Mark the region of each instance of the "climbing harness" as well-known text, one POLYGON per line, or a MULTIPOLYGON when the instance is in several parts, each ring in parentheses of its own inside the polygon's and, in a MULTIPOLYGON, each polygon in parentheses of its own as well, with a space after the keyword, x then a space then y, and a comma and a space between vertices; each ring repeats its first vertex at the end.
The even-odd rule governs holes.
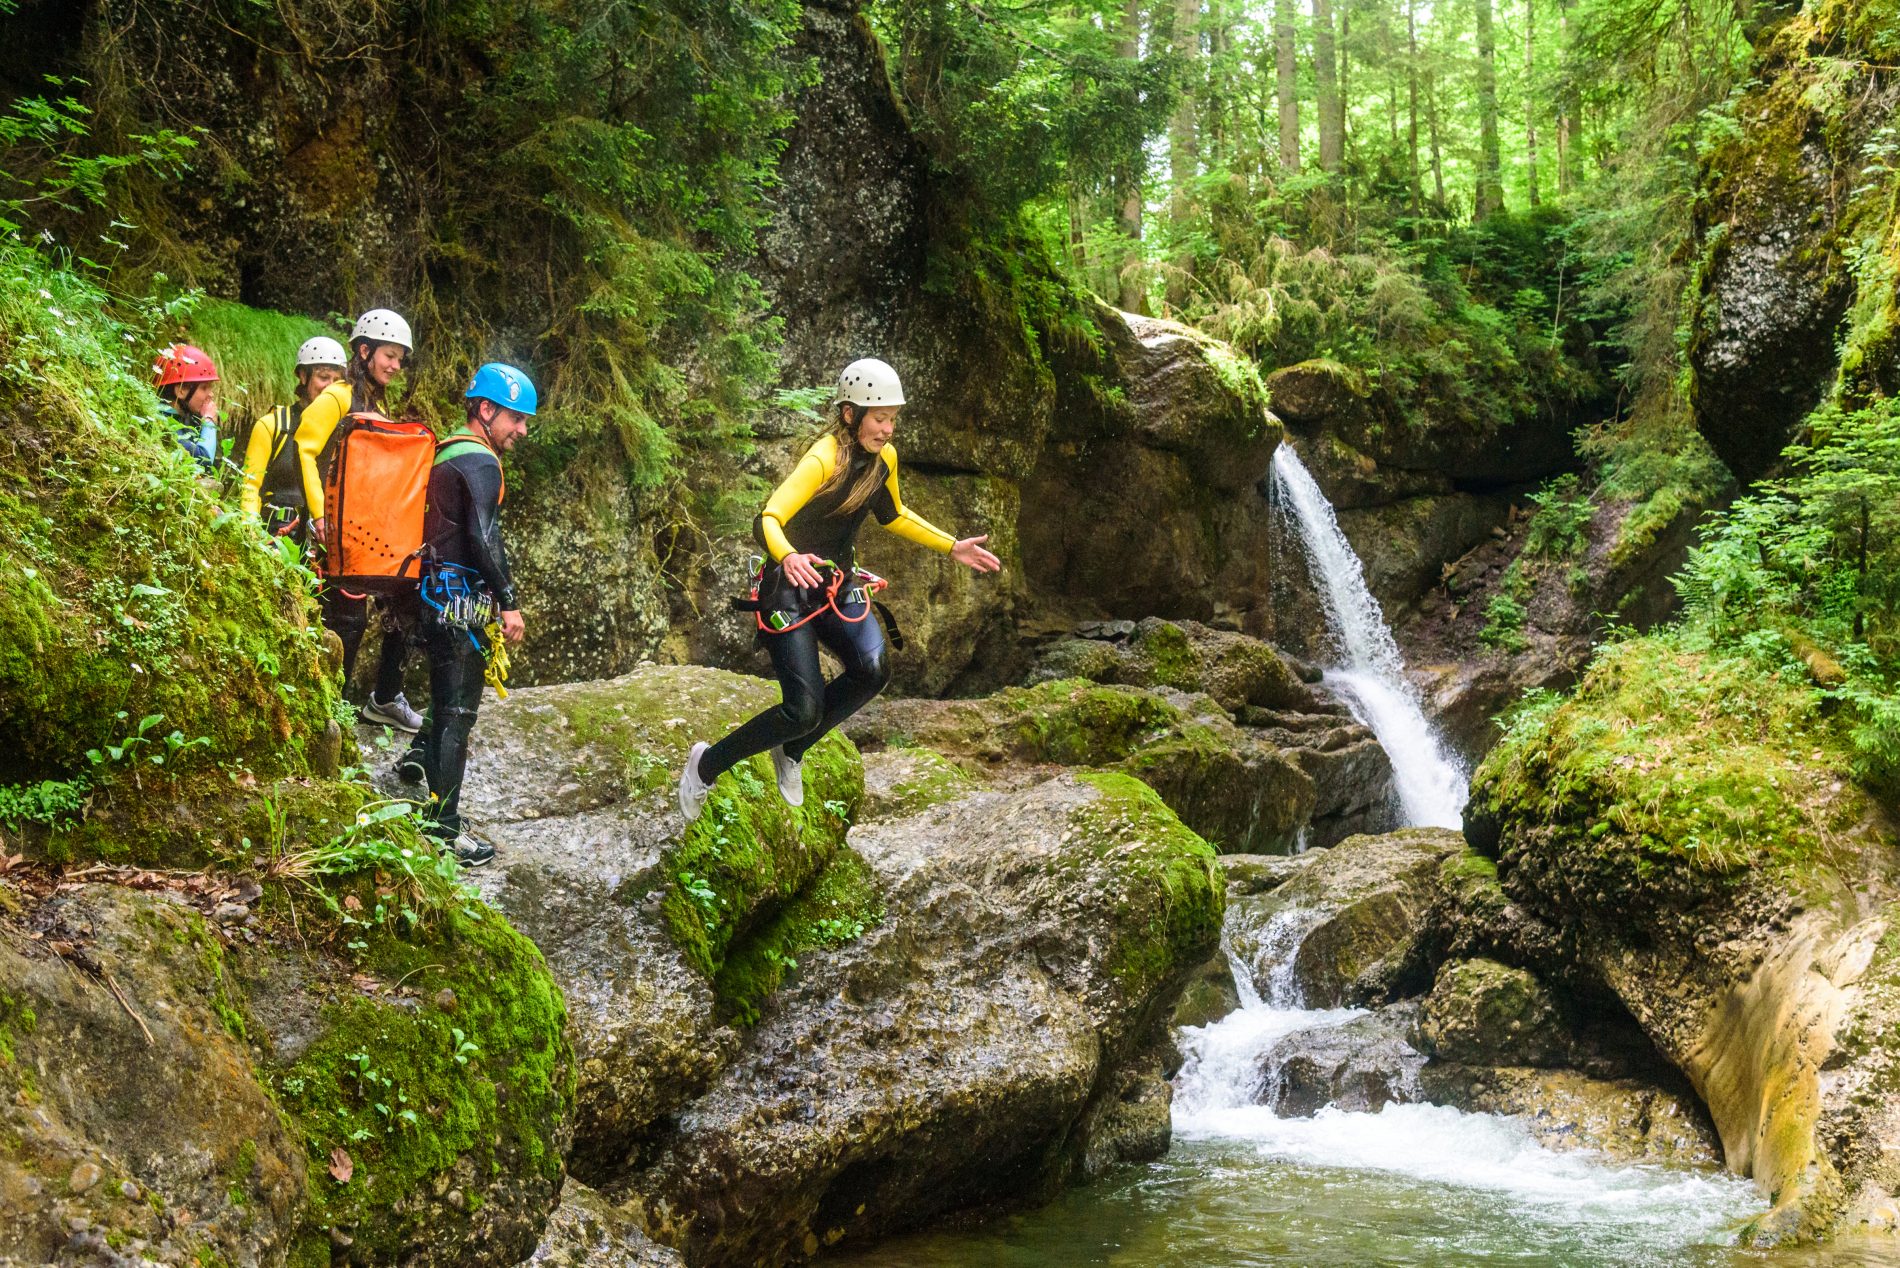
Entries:
POLYGON ((487 589, 476 570, 456 563, 432 560, 425 565, 419 592, 422 603, 437 615, 437 619, 446 627, 462 631, 486 661, 485 681, 495 688, 499 699, 505 700, 508 694, 505 683, 510 671, 510 662, 494 597, 487 589))
POLYGON ((484 650, 478 632, 486 630, 497 622, 498 616, 493 596, 488 592, 477 571, 464 565, 432 559, 424 568, 420 591, 421 601, 436 614, 443 625, 463 631, 478 650, 484 650))
MULTIPOLYGON (((828 559, 817 564, 821 578, 825 578, 822 601, 807 611, 802 603, 789 609, 778 606, 778 601, 760 599, 768 567, 763 557, 753 556, 748 596, 731 600, 734 610, 753 612, 759 636, 782 635, 802 627, 829 610, 845 623, 856 624, 867 620, 873 607, 881 614, 891 645, 901 651, 905 641, 888 606, 871 598, 889 587, 888 580, 859 567, 845 568, 828 559), (840 606, 862 605, 863 611, 856 616, 847 615, 840 606)), ((791 587, 780 574, 778 590, 802 592, 807 588, 791 587)))

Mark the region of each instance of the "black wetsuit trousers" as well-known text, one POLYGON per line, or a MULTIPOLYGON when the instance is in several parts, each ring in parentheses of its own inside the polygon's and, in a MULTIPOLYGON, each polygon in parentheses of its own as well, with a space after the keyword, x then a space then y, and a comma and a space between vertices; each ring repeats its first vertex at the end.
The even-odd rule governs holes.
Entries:
POLYGON ((781 704, 758 715, 706 750, 700 759, 699 776, 708 784, 740 761, 780 745, 796 761, 823 736, 867 704, 888 683, 890 672, 883 631, 866 604, 840 605, 844 617, 829 609, 791 632, 762 634, 783 691, 781 704), (835 655, 845 670, 828 684, 823 677, 819 653, 820 644, 835 655))
MULTIPOLYGON (((402 691, 404 668, 410 642, 417 624, 419 604, 412 589, 381 600, 384 623, 374 691, 376 699, 386 702, 402 691)), ((344 678, 346 685, 353 673, 358 653, 368 627, 370 599, 347 594, 333 586, 326 586, 321 595, 321 607, 324 624, 339 635, 344 648, 344 678)))
POLYGON ((462 823, 458 804, 466 767, 470 736, 482 697, 487 659, 466 632, 429 619, 423 623, 423 636, 430 663, 431 702, 427 722, 417 740, 434 806, 434 832, 450 840, 461 833, 462 823))

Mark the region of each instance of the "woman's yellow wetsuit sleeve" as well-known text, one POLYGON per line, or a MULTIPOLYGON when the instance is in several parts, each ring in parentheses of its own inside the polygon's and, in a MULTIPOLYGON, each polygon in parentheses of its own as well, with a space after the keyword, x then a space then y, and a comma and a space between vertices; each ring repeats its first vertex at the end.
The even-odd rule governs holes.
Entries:
POLYGON ((887 469, 885 484, 896 512, 895 517, 884 526, 906 540, 948 554, 956 544, 956 539, 906 508, 900 495, 897 456, 894 446, 887 442, 882 453, 887 469))
POLYGON ((761 517, 761 531, 773 560, 780 563, 795 550, 783 530, 802 507, 807 504, 832 473, 837 459, 836 441, 827 435, 811 446, 791 473, 777 488, 768 500, 761 517))
POLYGON ((324 499, 323 482, 317 466, 318 460, 336 428, 350 411, 351 398, 348 383, 336 383, 325 389, 302 413, 296 437, 308 514, 312 520, 324 518, 324 499))
POLYGON ((282 418, 278 410, 273 409, 259 417, 253 424, 245 453, 240 501, 241 510, 251 517, 262 518, 261 490, 270 456, 282 418))

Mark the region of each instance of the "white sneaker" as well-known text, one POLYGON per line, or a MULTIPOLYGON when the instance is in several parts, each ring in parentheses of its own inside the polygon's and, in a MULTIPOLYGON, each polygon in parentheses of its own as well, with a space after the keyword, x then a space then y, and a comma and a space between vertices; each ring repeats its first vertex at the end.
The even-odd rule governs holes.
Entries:
POLYGON ((365 721, 387 725, 396 730, 411 733, 418 732, 425 719, 407 702, 405 693, 399 692, 393 700, 386 702, 379 701, 372 690, 359 714, 365 721))
POLYGON ((701 813, 710 788, 698 775, 699 760, 709 746, 706 742, 697 742, 692 746, 678 785, 678 803, 684 822, 690 825, 701 813))
POLYGON ((801 763, 785 754, 782 746, 776 746, 770 751, 775 770, 778 789, 784 801, 791 806, 797 807, 803 804, 802 768, 801 763))

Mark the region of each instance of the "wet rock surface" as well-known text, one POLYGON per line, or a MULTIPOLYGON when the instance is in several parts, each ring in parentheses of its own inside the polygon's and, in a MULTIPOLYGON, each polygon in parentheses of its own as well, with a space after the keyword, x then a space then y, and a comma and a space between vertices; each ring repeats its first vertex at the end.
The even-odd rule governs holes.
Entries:
POLYGON ((678 1252, 651 1240, 628 1213, 616 1207, 599 1193, 571 1179, 562 1191, 560 1205, 550 1216, 540 1244, 520 1268, 685 1268, 685 1260, 678 1252))
POLYGON ((617 1197, 642 1209, 646 1224, 698 1263, 779 1262, 843 1240, 875 1237, 959 1207, 1027 1197, 1118 1160, 1151 1156, 1166 1143, 1167 1092, 1159 1056, 1162 1021, 1181 985, 1213 948, 1223 906, 1211 850, 1182 829, 1150 791, 1123 776, 1063 776, 1018 792, 979 794, 899 822, 861 827, 851 838, 881 890, 886 916, 859 940, 801 963, 706 1095, 679 1114, 617 1197))
POLYGON ((823 808, 827 800, 849 811, 862 795, 857 761, 839 740, 819 746, 805 764, 808 810, 797 813, 779 801, 763 756, 726 778, 691 846, 722 834, 731 857, 717 887, 719 956, 694 962, 700 910, 682 901, 679 855, 690 847, 673 800, 678 770, 692 741, 712 738, 778 699, 772 683, 713 670, 645 664, 617 680, 519 690, 505 702, 487 702, 473 736, 462 809, 497 847, 498 859, 474 877, 484 896, 541 948, 566 997, 580 1074, 574 1166, 583 1177, 610 1175, 648 1126, 704 1087, 736 1040, 719 1008, 713 977, 729 946, 820 872, 843 837, 843 821, 823 808))
POLYGON ((1389 1104, 1421 1101, 1418 1076, 1427 1059, 1409 1041, 1417 1010, 1416 1004, 1398 1004, 1340 1024, 1317 1027, 1287 1035, 1272 1046, 1261 1059, 1262 1102, 1282 1117, 1309 1117, 1330 1104, 1345 1112, 1376 1112, 1389 1104))
POLYGON ((1409 829, 1377 837, 1354 837, 1325 851, 1286 882, 1257 897, 1237 899, 1229 933, 1234 952, 1263 998, 1274 999, 1276 971, 1295 994, 1287 1001, 1314 1008, 1357 1006, 1393 999, 1429 975, 1423 921, 1435 898, 1438 872, 1443 860, 1463 847, 1460 836, 1441 829, 1409 829))

